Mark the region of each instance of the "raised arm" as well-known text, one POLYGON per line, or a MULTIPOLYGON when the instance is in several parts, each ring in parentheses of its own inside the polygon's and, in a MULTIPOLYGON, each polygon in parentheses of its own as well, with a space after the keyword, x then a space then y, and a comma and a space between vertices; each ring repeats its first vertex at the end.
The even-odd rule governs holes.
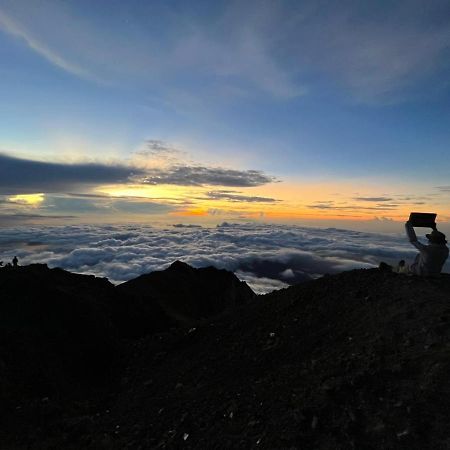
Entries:
POLYGON ((406 233, 411 244, 415 246, 415 247, 420 250, 425 246, 419 242, 416 235, 415 231, 412 225, 408 220, 405 224, 405 227, 406 233))

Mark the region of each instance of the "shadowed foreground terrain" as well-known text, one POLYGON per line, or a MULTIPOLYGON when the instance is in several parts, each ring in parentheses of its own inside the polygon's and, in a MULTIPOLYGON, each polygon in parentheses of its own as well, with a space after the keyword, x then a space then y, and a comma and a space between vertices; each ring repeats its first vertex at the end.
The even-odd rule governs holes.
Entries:
POLYGON ((39 266, 0 270, 0 415, 2 449, 211 448, 388 449, 450 449, 450 276, 444 275, 438 279, 423 279, 370 270, 357 270, 310 281, 258 298, 231 273, 210 268, 197 270, 177 261, 167 271, 150 273, 115 288, 106 280, 39 266))

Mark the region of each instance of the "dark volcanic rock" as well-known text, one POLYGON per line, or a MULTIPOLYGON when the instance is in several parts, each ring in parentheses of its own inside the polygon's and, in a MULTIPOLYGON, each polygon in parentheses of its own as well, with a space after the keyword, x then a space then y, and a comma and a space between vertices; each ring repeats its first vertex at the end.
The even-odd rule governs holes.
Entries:
MULTIPOLYGON (((9 426, 0 437, 3 448, 28 449, 218 448, 379 449, 447 449, 450 441, 450 278, 447 274, 437 279, 416 278, 372 270, 357 270, 308 282, 264 296, 236 307, 235 312, 216 315, 222 308, 189 307, 196 278, 206 274, 178 263, 166 271, 141 277, 133 296, 157 304, 170 294, 169 308, 162 311, 176 323, 194 320, 198 323, 193 329, 172 328, 139 340, 121 341, 126 354, 120 382, 111 390, 107 401, 82 398, 75 409, 60 403, 56 408, 52 400, 39 399, 40 408, 17 402, 21 409, 9 410, 9 426), (39 420, 38 424, 28 425, 31 410, 39 420), (197 321, 211 312, 214 321, 197 321), (174 309, 182 318, 173 316, 174 309)), ((103 280, 97 280, 99 292, 94 299, 101 298, 103 280)), ((8 368, 2 355, 1 372, 8 368)), ((212 286, 210 293, 227 289, 212 286)), ((218 276, 214 283, 221 286, 218 276)), ((126 293, 123 286, 117 292, 126 293)))
POLYGON ((391 449, 446 449, 450 440, 450 325, 450 276, 433 279, 414 278, 375 270, 360 270, 322 278, 265 296, 239 309, 239 314, 231 315, 187 333, 174 331, 149 338, 139 343, 128 374, 128 383, 106 419, 101 422, 103 429, 113 430, 113 424, 120 424, 120 431, 112 440, 119 449, 133 442, 146 448, 224 448, 391 449))
MULTIPOLYGON (((85 275, 78 275, 59 269, 52 269, 40 264, 14 268, 0 268, 0 443, 5 434, 20 436, 19 441, 36 442, 54 437, 35 436, 41 429, 58 434, 56 440, 93 424, 91 416, 64 420, 64 415, 78 415, 80 400, 84 414, 91 408, 97 409, 107 401, 107 397, 118 385, 119 377, 132 353, 124 354, 123 350, 127 345, 123 338, 133 338, 182 325, 189 325, 229 310, 255 297, 246 284, 239 281, 232 273, 211 268, 197 269, 176 261, 168 270, 147 275, 115 288, 108 280, 85 275)), ((66 448, 68 444, 61 441, 55 448, 66 448)))
POLYGON ((77 275, 58 269, 50 269, 45 265, 36 264, 24 267, 0 269, 0 359, 0 366, 9 379, 14 380, 13 389, 19 389, 32 395, 52 395, 63 392, 76 390, 79 383, 91 386, 97 383, 104 383, 115 351, 115 333, 109 317, 108 302, 114 288, 107 280, 84 275, 77 275))
POLYGON ((24 267, 0 269, 0 430, 7 430, 32 437, 31 428, 37 428, 47 421, 52 421, 57 417, 64 400, 94 397, 113 381, 118 360, 118 345, 114 328, 110 319, 108 302, 114 288, 107 280, 84 275, 77 275, 58 269, 50 269, 45 265, 33 265, 24 267), (21 414, 22 420, 18 421, 14 414, 21 414))
POLYGON ((122 294, 127 303, 127 310, 130 315, 130 333, 145 334, 150 332, 167 330, 171 326, 181 325, 188 326, 193 326, 204 320, 209 319, 246 303, 253 299, 255 295, 245 282, 241 281, 231 272, 210 267, 196 269, 180 261, 176 261, 166 270, 149 273, 119 285, 116 289, 122 294))

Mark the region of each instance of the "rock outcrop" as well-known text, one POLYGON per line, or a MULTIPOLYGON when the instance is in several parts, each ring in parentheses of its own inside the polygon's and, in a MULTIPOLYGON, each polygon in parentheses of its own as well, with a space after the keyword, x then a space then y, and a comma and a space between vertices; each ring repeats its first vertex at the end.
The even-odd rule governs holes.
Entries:
POLYGON ((140 322, 141 334, 147 334, 151 331, 159 331, 175 325, 193 326, 201 322, 215 317, 225 312, 229 311, 254 299, 255 295, 245 282, 241 281, 231 272, 210 267, 196 269, 180 261, 175 261, 167 270, 151 272, 119 285, 117 289, 127 303, 134 324, 130 330, 137 330, 136 320, 140 322), (136 311, 140 317, 136 317, 136 311))

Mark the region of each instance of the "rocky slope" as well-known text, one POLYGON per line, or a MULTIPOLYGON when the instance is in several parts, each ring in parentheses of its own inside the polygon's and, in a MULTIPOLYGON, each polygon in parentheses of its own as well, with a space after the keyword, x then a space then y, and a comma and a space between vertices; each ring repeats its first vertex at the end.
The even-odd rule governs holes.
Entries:
POLYGON ((132 448, 204 448, 425 449, 450 448, 450 277, 445 275, 438 279, 424 279, 370 270, 358 270, 311 281, 249 301, 208 321, 198 321, 195 326, 177 326, 137 339, 124 339, 119 336, 121 361, 116 380, 102 398, 79 394, 75 400, 62 402, 52 394, 40 399, 20 398, 6 410, 10 426, 1 437, 7 448, 132 448), (30 414, 39 418, 39 423, 30 424, 30 414))

